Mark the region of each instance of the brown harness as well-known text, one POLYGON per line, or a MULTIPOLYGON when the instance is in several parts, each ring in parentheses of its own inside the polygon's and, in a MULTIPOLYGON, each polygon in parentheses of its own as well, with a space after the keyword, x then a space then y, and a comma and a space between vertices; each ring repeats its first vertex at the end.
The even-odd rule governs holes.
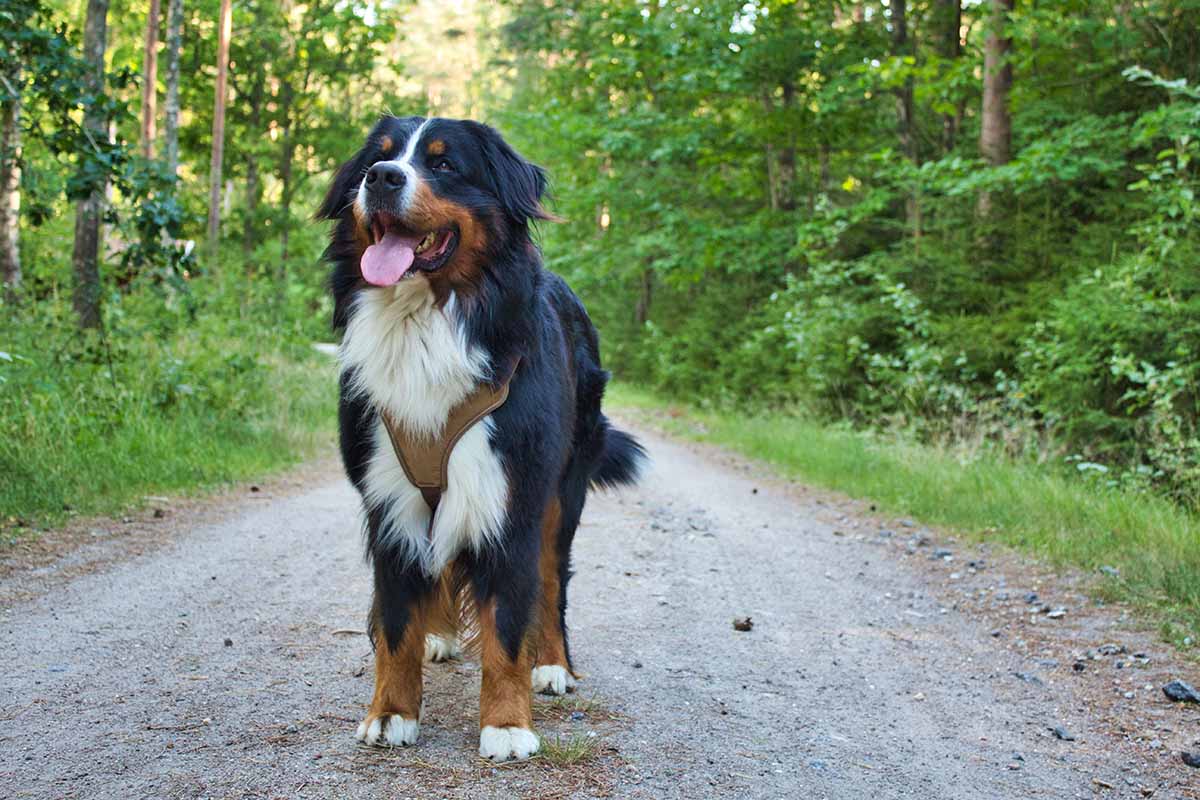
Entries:
POLYGON ((439 436, 412 436, 384 409, 381 416, 396 455, 409 481, 419 489, 430 510, 429 536, 432 536, 434 518, 443 493, 447 490, 449 458, 456 444, 472 426, 503 404, 508 396, 510 383, 520 359, 513 359, 499 384, 481 383, 451 410, 439 436))

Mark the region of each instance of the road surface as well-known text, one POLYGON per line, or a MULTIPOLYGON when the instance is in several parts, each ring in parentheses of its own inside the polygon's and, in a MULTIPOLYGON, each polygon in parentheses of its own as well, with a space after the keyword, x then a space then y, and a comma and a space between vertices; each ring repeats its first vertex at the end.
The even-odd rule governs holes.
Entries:
MULTIPOLYGON (((947 798, 1191 797, 1189 768, 1130 761, 1120 733, 1112 731, 1065 680, 1027 674, 1029 660, 1000 644, 987 621, 949 608, 926 570, 867 536, 845 535, 848 518, 820 494, 800 491, 719 453, 639 431, 654 466, 638 489, 591 496, 578 537, 568 625, 581 687, 566 703, 538 703, 540 730, 559 745, 555 757, 498 768, 476 757, 478 669, 469 662, 427 666, 425 717, 418 746, 387 751, 358 746, 352 735, 372 689, 370 647, 362 634, 370 587, 351 487, 330 468, 299 491, 247 495, 217 519, 183 525, 169 540, 11 603, 0 613, 0 798, 378 798, 433 797, 826 798, 947 798), (753 630, 734 630, 733 618, 749 616, 753 630), (1050 732, 1057 725, 1075 739, 1067 742, 1050 732), (585 757, 569 765, 572 748, 585 757)), ((1174 731, 1200 738, 1200 721, 1180 713, 1174 731)), ((852 529, 874 532, 879 523, 853 521, 852 529)))

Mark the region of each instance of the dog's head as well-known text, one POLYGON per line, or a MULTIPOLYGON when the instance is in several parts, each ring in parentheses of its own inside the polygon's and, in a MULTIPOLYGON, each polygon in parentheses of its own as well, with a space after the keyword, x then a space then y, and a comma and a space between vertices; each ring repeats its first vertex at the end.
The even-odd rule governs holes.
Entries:
POLYGON ((342 220, 335 235, 345 238, 339 253, 343 261, 356 261, 359 273, 355 278, 377 287, 389 287, 422 274, 439 296, 479 285, 486 267, 509 248, 528 245, 530 221, 550 218, 540 203, 547 183, 543 170, 520 157, 493 128, 472 121, 414 117, 383 117, 371 132, 363 148, 339 169, 318 214, 320 218, 342 220))

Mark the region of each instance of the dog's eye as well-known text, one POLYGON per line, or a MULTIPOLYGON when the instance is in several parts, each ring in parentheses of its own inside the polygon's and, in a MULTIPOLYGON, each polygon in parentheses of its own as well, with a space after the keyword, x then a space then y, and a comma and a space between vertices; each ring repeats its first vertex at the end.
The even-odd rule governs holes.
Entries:
POLYGON ((450 172, 454 171, 453 166, 449 160, 445 158, 439 158, 433 165, 433 170, 440 172, 450 172))

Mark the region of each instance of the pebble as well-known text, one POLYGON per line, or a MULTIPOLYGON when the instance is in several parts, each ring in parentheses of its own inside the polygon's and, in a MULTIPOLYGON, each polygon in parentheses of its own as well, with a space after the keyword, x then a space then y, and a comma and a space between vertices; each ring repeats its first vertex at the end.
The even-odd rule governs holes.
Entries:
POLYGON ((225 648, 226 647, 231 647, 233 646, 233 642, 231 638, 225 638, 223 643, 225 648))
POLYGON ((1076 737, 1064 727, 1060 726, 1053 726, 1051 729, 1055 737, 1061 740, 1071 742, 1076 741, 1076 737))
POLYGON ((1183 763, 1194 768, 1200 768, 1200 753, 1182 752, 1181 756, 1183 763))
POLYGON ((1013 673, 1013 675, 1022 681, 1037 684, 1041 684, 1042 682, 1037 676, 1031 673, 1018 671, 1013 673))
POLYGON ((1185 682, 1180 680, 1173 680, 1162 687, 1163 692, 1171 701, 1181 702, 1200 703, 1200 694, 1192 686, 1185 682))
POLYGON ((1025 597, 1025 604, 1034 604, 1038 602, 1038 594, 1035 592, 1028 592, 1025 597))
POLYGON ((1067 612, 1066 608, 1059 607, 1047 613, 1048 618, 1055 619, 1061 618, 1065 616, 1067 612))

